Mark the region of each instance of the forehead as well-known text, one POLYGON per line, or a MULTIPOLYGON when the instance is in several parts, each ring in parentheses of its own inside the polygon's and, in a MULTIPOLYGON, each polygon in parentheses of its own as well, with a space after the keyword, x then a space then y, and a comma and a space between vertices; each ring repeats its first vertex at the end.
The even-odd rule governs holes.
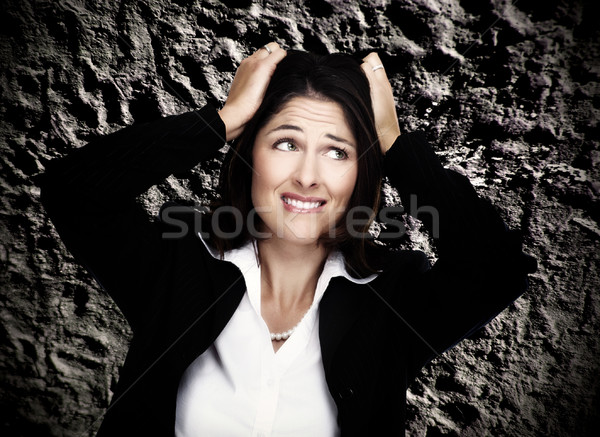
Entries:
POLYGON ((310 132, 313 129, 322 129, 332 131, 327 133, 334 133, 347 135, 349 139, 353 139, 353 135, 343 109, 337 102, 321 100, 313 98, 303 97, 295 97, 289 101, 282 107, 280 111, 274 114, 264 127, 264 129, 269 130, 283 124, 295 125, 310 132))

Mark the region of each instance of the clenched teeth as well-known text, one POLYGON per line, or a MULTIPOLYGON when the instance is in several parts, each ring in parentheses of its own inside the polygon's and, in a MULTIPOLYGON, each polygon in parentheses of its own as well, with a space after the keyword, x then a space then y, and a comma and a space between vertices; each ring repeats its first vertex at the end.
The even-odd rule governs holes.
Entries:
POLYGON ((317 208, 323 204, 323 202, 304 202, 294 199, 290 199, 286 197, 282 197, 282 198, 284 202, 293 206, 299 209, 308 210, 317 208))

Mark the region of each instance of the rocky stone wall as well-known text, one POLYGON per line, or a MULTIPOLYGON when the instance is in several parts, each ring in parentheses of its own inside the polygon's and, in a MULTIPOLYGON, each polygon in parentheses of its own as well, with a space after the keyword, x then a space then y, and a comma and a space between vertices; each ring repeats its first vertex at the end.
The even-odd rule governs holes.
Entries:
MULTIPOLYGON (((409 390, 409 436, 586 436, 600 425, 600 283, 598 271, 600 231, 599 183, 600 39, 592 2, 479 0, 264 1, 4 0, 0 17, 0 167, 1 218, 0 225, 0 427, 3 436, 82 436, 94 433, 108 404, 130 337, 130 330, 116 307, 65 249, 39 203, 39 192, 31 178, 50 160, 122 126, 200 107, 209 99, 223 102, 238 62, 271 39, 286 47, 321 52, 380 53, 397 97, 402 131, 425 129, 445 164, 466 173, 481 195, 491 199, 511 227, 522 228, 528 252, 540 262, 529 291, 476 336, 430 364, 409 390)), ((189 198, 200 201, 211 196, 220 162, 213 161, 165 181, 141 199, 152 213, 165 198, 189 198)), ((419 246, 416 236, 408 243, 419 246)))

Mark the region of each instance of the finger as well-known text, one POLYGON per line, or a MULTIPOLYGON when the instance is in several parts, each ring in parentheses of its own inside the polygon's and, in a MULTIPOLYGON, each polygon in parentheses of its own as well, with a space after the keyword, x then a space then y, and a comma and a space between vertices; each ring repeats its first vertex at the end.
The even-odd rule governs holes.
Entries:
MULTIPOLYGON (((366 56, 363 60, 365 64, 371 67, 371 72, 377 72, 381 71, 384 72, 384 76, 386 77, 384 66, 379 57, 375 52, 371 52, 370 54, 366 56)), ((378 73, 376 77, 380 77, 382 73, 378 73)), ((366 66, 362 69, 366 71, 367 67, 366 66)))
POLYGON ((281 48, 277 42, 270 42, 266 44, 262 47, 268 52, 271 51, 271 53, 281 48), (268 47, 268 51, 267 49, 268 47))
POLYGON ((377 67, 377 65, 381 66, 383 64, 377 64, 374 66, 370 63, 364 62, 361 66, 361 68, 367 77, 370 83, 374 84, 379 82, 387 77, 384 72, 383 76, 379 71, 384 71, 382 67, 377 67))
POLYGON ((279 63, 287 54, 286 50, 277 47, 277 49, 272 51, 272 52, 267 60, 272 62, 275 64, 279 63))
POLYGON ((371 83, 372 78, 373 70, 372 72, 372 67, 369 63, 365 62, 363 62, 360 66, 363 71, 371 83))
POLYGON ((282 50, 277 42, 269 42, 263 46, 258 49, 254 54, 258 56, 262 59, 264 59, 268 57, 275 52, 282 50))
MULTIPOLYGON (((269 58, 273 60, 273 61, 277 63, 278 62, 285 56, 287 52, 283 49, 281 48, 277 42, 271 42, 267 44, 266 43, 265 47, 268 47, 271 52, 269 54, 269 58)), ((266 48, 265 51, 267 51, 266 48)))
POLYGON ((381 64, 381 60, 376 52, 372 52, 363 58, 363 61, 371 65, 372 67, 381 64))
POLYGON ((277 64, 286 56, 287 52, 283 49, 276 42, 272 42, 264 46, 255 53, 259 61, 259 65, 268 66, 270 70, 274 70, 277 64), (266 50, 265 46, 268 46, 271 53, 266 50))
MULTIPOLYGON (((270 54, 266 49, 265 47, 268 47, 268 45, 264 45, 266 46, 261 47, 254 52, 252 56, 257 58, 260 59, 266 59, 270 54)), ((271 50, 270 47, 269 50, 271 50)))

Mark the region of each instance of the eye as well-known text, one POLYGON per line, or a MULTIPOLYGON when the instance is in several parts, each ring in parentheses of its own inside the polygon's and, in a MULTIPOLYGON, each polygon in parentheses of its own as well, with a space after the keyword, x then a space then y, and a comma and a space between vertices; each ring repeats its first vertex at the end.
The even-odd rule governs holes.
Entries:
POLYGON ((348 155, 346 151, 342 149, 338 148, 331 148, 326 154, 326 156, 328 156, 336 160, 343 160, 348 158, 348 155))
POLYGON ((292 152, 298 150, 297 146, 293 144, 290 140, 287 140, 283 139, 285 140, 280 140, 276 143, 274 147, 279 150, 284 151, 288 151, 292 152))

